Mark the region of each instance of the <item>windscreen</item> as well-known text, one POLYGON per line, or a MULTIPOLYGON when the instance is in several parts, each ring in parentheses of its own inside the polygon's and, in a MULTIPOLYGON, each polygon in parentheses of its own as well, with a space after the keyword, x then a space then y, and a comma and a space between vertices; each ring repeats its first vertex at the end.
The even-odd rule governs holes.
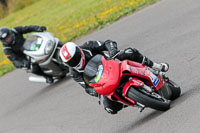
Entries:
POLYGON ((26 40, 23 46, 25 50, 30 51, 38 51, 39 50, 43 40, 42 39, 42 38, 35 36, 29 35, 26 39, 26 40))
POLYGON ((101 59, 102 59, 102 55, 97 55, 91 59, 87 64, 85 67, 84 72, 84 79, 87 84, 90 84, 88 83, 92 81, 90 80, 94 80, 94 82, 98 82, 99 81, 101 76, 103 72, 103 65, 101 59))

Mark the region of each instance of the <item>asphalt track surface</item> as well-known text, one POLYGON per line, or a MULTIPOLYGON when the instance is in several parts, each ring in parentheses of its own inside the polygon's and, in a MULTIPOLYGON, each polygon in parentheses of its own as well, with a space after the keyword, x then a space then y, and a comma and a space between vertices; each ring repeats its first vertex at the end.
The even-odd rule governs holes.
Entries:
POLYGON ((199 71, 200 65, 200 7, 199 0, 163 0, 159 2, 122 19, 115 23, 99 31, 95 32, 76 41, 79 45, 88 40, 102 40, 111 39, 117 41, 120 49, 128 47, 134 47, 138 49, 145 55, 155 61, 160 62, 167 62, 171 65, 168 74, 169 77, 180 85, 182 89, 182 96, 171 104, 171 109, 165 112, 160 112, 147 108, 141 114, 138 109, 133 107, 125 108, 116 115, 111 115, 105 112, 102 105, 98 105, 97 99, 86 94, 83 89, 71 79, 67 78, 53 85, 49 86, 45 84, 37 83, 32 83, 28 81, 28 74, 22 70, 17 70, 7 74, 0 78, 0 133, 138 133, 189 133, 200 133, 200 86, 200 73, 199 71))

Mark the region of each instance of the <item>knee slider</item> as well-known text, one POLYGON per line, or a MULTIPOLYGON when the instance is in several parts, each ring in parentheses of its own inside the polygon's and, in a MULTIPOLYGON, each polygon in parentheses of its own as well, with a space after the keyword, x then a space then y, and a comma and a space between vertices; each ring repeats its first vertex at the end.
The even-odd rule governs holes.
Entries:
POLYGON ((137 49, 133 48, 127 48, 123 51, 127 54, 130 54, 128 53, 134 54, 132 53, 137 54, 139 53, 137 49))

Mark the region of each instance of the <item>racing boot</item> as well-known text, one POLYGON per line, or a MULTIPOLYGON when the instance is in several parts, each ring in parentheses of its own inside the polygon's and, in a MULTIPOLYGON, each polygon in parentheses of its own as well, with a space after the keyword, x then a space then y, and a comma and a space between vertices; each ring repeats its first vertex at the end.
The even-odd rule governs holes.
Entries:
POLYGON ((153 64, 152 69, 164 72, 167 72, 169 69, 169 64, 167 63, 157 63, 153 62, 153 64))
POLYGON ((167 63, 157 63, 152 61, 146 57, 144 57, 142 63, 143 64, 148 66, 155 70, 159 71, 166 72, 169 70, 169 64, 167 63))

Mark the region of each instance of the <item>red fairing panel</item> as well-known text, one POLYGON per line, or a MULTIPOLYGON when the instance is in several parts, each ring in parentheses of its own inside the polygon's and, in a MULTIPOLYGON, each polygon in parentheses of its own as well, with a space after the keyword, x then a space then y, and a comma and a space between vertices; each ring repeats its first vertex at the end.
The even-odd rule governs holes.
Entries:
POLYGON ((137 78, 133 78, 128 82, 127 82, 123 88, 123 94, 125 98, 133 104, 135 104, 135 101, 132 99, 131 99, 128 97, 126 95, 131 86, 136 87, 145 85, 144 84, 144 83, 138 79, 137 78))
POLYGON ((115 91, 115 90, 118 86, 120 82, 120 65, 121 67, 120 62, 118 62, 114 60, 107 60, 103 57, 102 56, 102 61, 104 69, 101 78, 98 83, 95 83, 95 85, 91 84, 93 83, 89 84, 94 87, 97 93, 101 94, 102 95, 107 95, 114 91, 115 91))
POLYGON ((164 84, 164 80, 162 79, 160 75, 157 76, 150 71, 148 67, 139 63, 127 60, 123 61, 122 62, 121 70, 122 72, 125 71, 129 71, 131 74, 132 75, 143 78, 148 80, 146 84, 150 86, 153 86, 155 91, 159 90, 164 84))
POLYGON ((132 86, 135 87, 142 86, 145 84, 143 82, 136 78, 132 78, 129 82, 127 82, 123 88, 123 93, 126 97, 126 94, 130 87, 132 86))
POLYGON ((164 84, 165 82, 161 76, 159 75, 157 76, 152 73, 152 72, 148 70, 149 71, 145 71, 145 76, 146 74, 149 79, 150 82, 151 80, 151 84, 149 85, 154 86, 154 91, 158 91, 164 84))

